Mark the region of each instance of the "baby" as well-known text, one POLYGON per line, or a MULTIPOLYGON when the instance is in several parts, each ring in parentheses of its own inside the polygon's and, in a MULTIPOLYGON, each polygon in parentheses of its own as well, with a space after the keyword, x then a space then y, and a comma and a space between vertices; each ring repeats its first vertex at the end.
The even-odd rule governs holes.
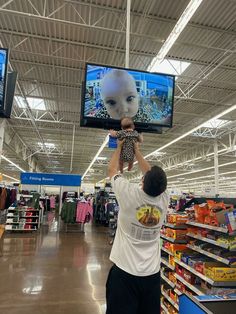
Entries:
POLYGON ((115 137, 119 140, 124 140, 124 141, 121 152, 120 159, 119 168, 120 166, 120 172, 123 173, 124 162, 128 162, 128 171, 132 170, 134 159, 134 146, 135 142, 143 142, 143 138, 142 135, 138 134, 138 132, 134 130, 135 128, 134 123, 132 119, 128 117, 126 117, 121 120, 121 126, 122 130, 118 131, 111 130, 110 133, 111 137, 115 137))

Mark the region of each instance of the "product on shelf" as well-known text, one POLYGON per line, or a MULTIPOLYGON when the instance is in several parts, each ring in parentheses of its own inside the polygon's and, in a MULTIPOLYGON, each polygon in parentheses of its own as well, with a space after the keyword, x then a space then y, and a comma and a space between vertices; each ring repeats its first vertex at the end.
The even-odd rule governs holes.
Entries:
POLYGON ((230 233, 236 231, 236 210, 229 212, 225 214, 226 224, 230 233))
POLYGON ((208 277, 215 281, 236 281, 236 267, 223 267, 221 263, 216 263, 212 262, 210 263, 206 263, 204 266, 204 274, 208 277))
POLYGON ((181 225, 185 224, 188 220, 188 215, 186 214, 168 214, 167 217, 167 222, 173 224, 177 225, 181 225))
POLYGON ((184 239, 186 239, 187 230, 176 230, 169 228, 164 229, 166 230, 165 235, 166 233, 166 236, 171 238, 179 240, 184 239))

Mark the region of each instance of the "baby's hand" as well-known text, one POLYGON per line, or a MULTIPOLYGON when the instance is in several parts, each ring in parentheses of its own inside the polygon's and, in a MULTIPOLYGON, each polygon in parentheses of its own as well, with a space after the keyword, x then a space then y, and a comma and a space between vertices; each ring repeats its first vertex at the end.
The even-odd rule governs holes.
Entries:
POLYGON ((117 132, 116 131, 111 129, 110 131, 109 129, 109 133, 112 137, 116 137, 117 136, 117 132))

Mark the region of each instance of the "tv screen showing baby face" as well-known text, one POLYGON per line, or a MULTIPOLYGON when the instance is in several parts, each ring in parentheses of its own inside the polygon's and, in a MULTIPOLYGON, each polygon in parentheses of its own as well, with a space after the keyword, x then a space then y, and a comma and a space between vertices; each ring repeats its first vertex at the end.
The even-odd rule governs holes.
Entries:
POLYGON ((135 122, 159 124, 167 127, 171 126, 172 121, 174 82, 174 77, 170 75, 157 74, 132 70, 130 70, 87 64, 86 81, 84 100, 84 116, 94 118, 119 120, 125 117, 131 117, 135 122))

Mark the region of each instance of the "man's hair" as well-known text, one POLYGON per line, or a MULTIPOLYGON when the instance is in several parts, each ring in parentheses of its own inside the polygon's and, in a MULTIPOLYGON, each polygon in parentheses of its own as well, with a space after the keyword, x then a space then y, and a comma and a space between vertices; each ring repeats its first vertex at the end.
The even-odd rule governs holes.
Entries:
POLYGON ((143 188, 144 192, 150 196, 154 197, 158 196, 164 192, 166 190, 167 186, 167 179, 166 174, 162 168, 158 166, 154 166, 145 174, 143 184, 143 188))

